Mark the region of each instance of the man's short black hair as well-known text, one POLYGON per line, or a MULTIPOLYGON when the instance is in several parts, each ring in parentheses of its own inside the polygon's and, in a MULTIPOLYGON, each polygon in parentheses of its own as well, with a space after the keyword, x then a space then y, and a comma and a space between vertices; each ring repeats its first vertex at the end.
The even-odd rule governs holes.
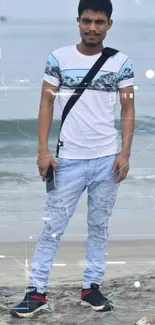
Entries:
POLYGON ((96 12, 99 11, 103 11, 107 16, 109 21, 109 18, 110 20, 112 14, 113 8, 111 1, 112 0, 80 0, 78 8, 78 13, 79 17, 81 16, 84 10, 88 10, 89 9, 96 12))

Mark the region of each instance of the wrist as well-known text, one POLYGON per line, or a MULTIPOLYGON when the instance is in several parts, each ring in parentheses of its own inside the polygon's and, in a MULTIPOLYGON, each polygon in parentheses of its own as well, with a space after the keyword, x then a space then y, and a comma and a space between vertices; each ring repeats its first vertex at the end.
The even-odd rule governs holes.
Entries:
POLYGON ((49 153, 49 151, 48 147, 44 146, 39 146, 38 149, 38 155, 47 154, 49 153))
POLYGON ((123 150, 119 153, 128 158, 130 158, 131 152, 127 150, 125 150, 121 149, 123 150))

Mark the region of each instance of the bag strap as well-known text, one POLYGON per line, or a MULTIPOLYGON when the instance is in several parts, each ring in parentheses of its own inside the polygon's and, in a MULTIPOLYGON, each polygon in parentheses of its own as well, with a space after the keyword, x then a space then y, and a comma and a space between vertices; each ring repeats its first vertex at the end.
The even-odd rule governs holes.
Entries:
MULTIPOLYGON (((62 127, 65 120, 72 107, 74 106, 77 101, 83 93, 93 79, 97 73, 103 65, 109 58, 109 57, 113 56, 119 52, 118 50, 111 48, 107 47, 103 49, 102 54, 92 67, 84 78, 75 90, 74 92, 64 107, 61 121, 60 132, 61 132, 62 127)), ((60 146, 63 146, 63 144, 60 140, 60 134, 59 132, 59 136, 56 153, 56 157, 58 157, 59 153, 59 150, 60 146)))

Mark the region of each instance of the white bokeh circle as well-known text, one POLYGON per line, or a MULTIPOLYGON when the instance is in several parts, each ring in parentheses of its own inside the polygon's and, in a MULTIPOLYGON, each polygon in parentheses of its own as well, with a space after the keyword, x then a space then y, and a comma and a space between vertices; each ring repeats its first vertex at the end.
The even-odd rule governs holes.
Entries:
POLYGON ((149 69, 150 70, 147 70, 145 74, 148 79, 151 79, 155 76, 155 72, 153 70, 149 69))
POLYGON ((140 287, 140 282, 139 281, 135 281, 134 284, 135 287, 138 288, 140 287))

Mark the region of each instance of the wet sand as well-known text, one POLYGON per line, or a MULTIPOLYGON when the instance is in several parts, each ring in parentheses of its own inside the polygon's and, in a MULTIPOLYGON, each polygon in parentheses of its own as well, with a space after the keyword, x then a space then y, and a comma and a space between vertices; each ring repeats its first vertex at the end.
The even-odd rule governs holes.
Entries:
POLYGON ((107 253, 107 261, 106 274, 101 289, 104 294, 110 297, 114 304, 114 312, 106 313, 95 313, 89 308, 82 307, 80 304, 80 294, 82 283, 86 242, 68 242, 62 241, 57 253, 48 288, 48 298, 53 307, 53 313, 45 313, 31 319, 20 319, 12 318, 8 312, 9 308, 20 301, 23 297, 25 287, 28 283, 29 271, 31 260, 36 243, 23 243, 1 244, 0 251, 0 325, 11 324, 32 324, 41 325, 44 321, 44 324, 68 324, 77 325, 81 324, 98 325, 109 325, 134 324, 140 319, 145 316, 155 317, 155 259, 154 248, 155 240, 115 241, 110 241, 107 253), (136 280, 140 283, 140 287, 135 287, 136 280))

